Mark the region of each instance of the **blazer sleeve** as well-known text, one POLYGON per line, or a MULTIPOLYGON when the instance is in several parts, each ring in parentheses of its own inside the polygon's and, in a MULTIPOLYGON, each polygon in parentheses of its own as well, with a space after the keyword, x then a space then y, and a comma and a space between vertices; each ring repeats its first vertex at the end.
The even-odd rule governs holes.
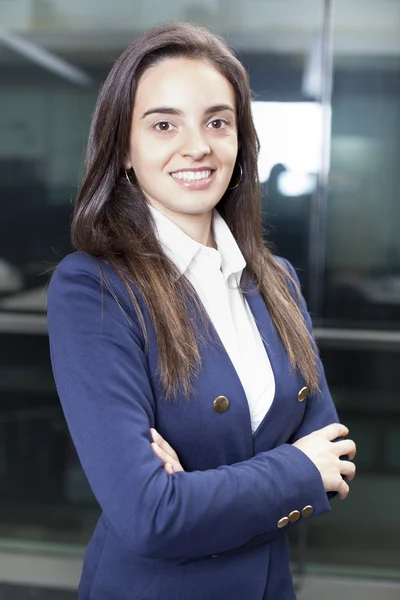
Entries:
MULTIPOLYGON (((323 366, 317 351, 317 364, 319 376, 319 393, 311 395, 307 403, 303 419, 299 427, 290 440, 290 444, 314 431, 324 427, 330 424, 339 422, 339 418, 329 390, 323 366)), ((311 318, 304 298, 301 294, 300 299, 300 307, 308 328, 314 340, 311 318)), ((290 274, 296 283, 300 292, 301 289, 300 282, 295 270, 289 261, 283 259, 290 274)))
POLYGON ((288 443, 243 462, 206 471, 183 472, 167 475, 152 450, 149 428, 155 424, 155 399, 152 391, 142 333, 137 319, 129 318, 133 311, 122 292, 117 294, 104 284, 94 259, 82 253, 75 253, 62 260, 50 282, 48 297, 48 320, 51 356, 56 385, 70 431, 85 473, 109 525, 125 546, 139 555, 165 559, 196 558, 219 553, 241 546, 256 536, 279 533, 277 522, 297 507, 312 504, 316 515, 330 510, 319 471, 301 451, 288 443))

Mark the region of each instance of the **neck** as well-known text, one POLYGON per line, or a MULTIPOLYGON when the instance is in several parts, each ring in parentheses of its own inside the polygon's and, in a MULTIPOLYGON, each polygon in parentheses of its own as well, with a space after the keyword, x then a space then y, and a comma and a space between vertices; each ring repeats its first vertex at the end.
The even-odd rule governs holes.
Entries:
POLYGON ((155 205, 153 202, 152 205, 180 228, 187 235, 200 244, 217 249, 217 248, 212 231, 212 210, 205 213, 198 214, 182 213, 170 210, 164 206, 155 205))

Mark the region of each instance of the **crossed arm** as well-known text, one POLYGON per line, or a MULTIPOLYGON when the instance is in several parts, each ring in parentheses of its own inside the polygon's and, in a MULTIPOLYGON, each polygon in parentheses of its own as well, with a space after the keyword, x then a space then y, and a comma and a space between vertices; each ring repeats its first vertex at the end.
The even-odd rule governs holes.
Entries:
MULTIPOLYGON (((50 287, 48 299, 49 330, 53 365, 58 391, 72 436, 85 472, 109 525, 126 546, 139 555, 166 559, 203 557, 239 547, 258 536, 277 536, 277 521, 296 506, 314 504, 316 516, 330 509, 324 490, 328 488, 338 490, 340 481, 335 479, 341 467, 336 467, 332 441, 326 438, 310 460, 306 454, 311 452, 307 440, 310 424, 322 427, 333 420, 334 410, 328 395, 319 406, 317 414, 309 413, 297 432, 299 439, 256 455, 246 461, 205 471, 183 472, 171 460, 179 461, 155 434, 156 442, 172 459, 162 462, 151 448, 150 428, 155 426, 155 401, 149 378, 147 360, 140 337, 140 325, 128 326, 117 302, 102 284, 96 267, 84 255, 73 255, 65 260, 57 270, 50 287), (324 482, 321 478, 322 470, 327 477, 330 473, 335 481, 324 482), (305 446, 296 447, 297 441, 305 446)), ((338 424, 328 437, 335 438, 348 432, 338 424)), ((351 454, 352 448, 344 445, 339 450, 351 454)), ((129 311, 129 299, 125 299, 125 308, 129 311)), ((115 285, 122 289, 122 284, 115 279, 115 285)), ((118 299, 123 303, 123 289, 118 299)))
MULTIPOLYGON (((343 438, 349 434, 348 428, 342 424, 334 423, 311 433, 299 439, 293 445, 302 451, 314 464, 320 473, 326 492, 337 492, 339 499, 345 499, 350 491, 347 481, 353 480, 356 472, 355 464, 351 461, 355 458, 356 448, 354 441, 350 439, 342 439, 335 442, 336 438, 343 438), (341 460, 340 456, 346 456, 351 460, 341 460)), ((169 474, 184 471, 176 453, 170 445, 153 427, 151 433, 153 441, 151 445, 156 456, 162 461, 164 470, 169 474)))

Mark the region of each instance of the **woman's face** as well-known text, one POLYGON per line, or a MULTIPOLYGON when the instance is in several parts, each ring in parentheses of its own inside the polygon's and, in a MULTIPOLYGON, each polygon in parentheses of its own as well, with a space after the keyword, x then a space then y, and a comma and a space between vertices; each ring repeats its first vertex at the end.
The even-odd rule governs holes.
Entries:
POLYGON ((238 149, 235 94, 232 86, 226 78, 210 64, 199 60, 180 58, 169 58, 146 70, 139 82, 134 105, 130 138, 130 154, 126 167, 133 168, 139 185, 150 203, 166 214, 173 212, 193 214, 201 214, 210 211, 219 201, 229 185, 236 160, 238 149))

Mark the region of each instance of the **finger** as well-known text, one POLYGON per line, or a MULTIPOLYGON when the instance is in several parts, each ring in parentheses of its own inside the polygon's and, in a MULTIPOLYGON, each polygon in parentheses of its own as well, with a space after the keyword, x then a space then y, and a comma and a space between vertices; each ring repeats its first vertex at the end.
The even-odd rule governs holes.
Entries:
POLYGON ((174 471, 172 464, 167 462, 164 466, 164 470, 169 474, 172 474, 174 471))
POLYGON ((334 450, 337 456, 347 456, 350 460, 354 459, 356 452, 356 446, 353 440, 347 439, 345 440, 340 440, 334 443, 334 450))
POLYGON ((337 490, 338 494, 338 498, 341 500, 343 500, 347 498, 349 491, 349 487, 347 483, 343 480, 342 480, 337 490))
POLYGON ((346 436, 350 433, 348 429, 345 425, 338 423, 334 423, 325 427, 320 430, 323 434, 329 441, 333 441, 337 438, 346 436))
POLYGON ((345 461, 343 460, 341 461, 340 462, 340 471, 341 475, 345 476, 348 481, 350 481, 354 479, 356 472, 356 467, 354 463, 349 461, 345 461))
POLYGON ((163 460, 161 456, 160 455, 160 451, 161 449, 155 443, 151 443, 151 447, 154 453, 157 457, 162 459, 163 460))
POLYGON ((183 469, 179 461, 173 458, 155 443, 152 443, 151 446, 153 450, 157 457, 161 459, 165 467, 165 464, 169 463, 171 464, 173 468, 173 472, 183 471, 183 469))
POLYGON ((151 446, 155 454, 165 463, 166 463, 171 461, 171 457, 157 444, 153 442, 151 446))
POLYGON ((158 444, 163 450, 173 458, 178 460, 178 456, 174 450, 170 445, 155 429, 151 428, 150 431, 154 442, 158 444))

